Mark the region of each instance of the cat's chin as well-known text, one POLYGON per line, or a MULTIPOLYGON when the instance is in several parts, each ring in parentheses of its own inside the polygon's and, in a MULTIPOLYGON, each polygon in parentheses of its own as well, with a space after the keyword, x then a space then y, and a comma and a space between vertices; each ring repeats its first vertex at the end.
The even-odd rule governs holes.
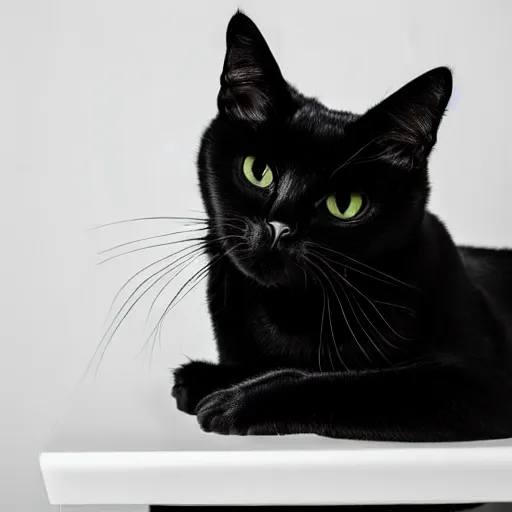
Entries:
POLYGON ((292 287, 293 284, 286 276, 278 274, 266 275, 260 275, 253 273, 244 273, 249 277, 258 284, 265 287, 269 288, 273 288, 292 287))
POLYGON ((304 273, 295 265, 288 265, 278 268, 270 267, 264 263, 257 263, 250 266, 242 264, 236 260, 232 260, 236 268, 244 275, 252 280, 259 285, 267 288, 290 287, 288 288, 304 287, 304 273))

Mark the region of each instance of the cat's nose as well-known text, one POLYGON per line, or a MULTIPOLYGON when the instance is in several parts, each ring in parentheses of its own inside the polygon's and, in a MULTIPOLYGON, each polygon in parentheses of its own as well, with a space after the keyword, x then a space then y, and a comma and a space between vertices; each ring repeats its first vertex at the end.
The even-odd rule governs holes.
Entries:
POLYGON ((291 234, 291 228, 287 224, 277 221, 268 221, 267 226, 271 234, 272 238, 272 246, 273 248, 280 238, 283 238, 291 234))

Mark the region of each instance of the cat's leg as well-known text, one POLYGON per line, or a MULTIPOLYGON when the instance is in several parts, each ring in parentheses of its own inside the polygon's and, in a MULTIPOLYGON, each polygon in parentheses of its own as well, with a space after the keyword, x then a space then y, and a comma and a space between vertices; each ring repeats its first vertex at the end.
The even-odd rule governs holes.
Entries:
POLYGON ((499 403, 501 398, 492 394, 473 372, 455 365, 444 365, 418 366, 392 370, 355 373, 322 373, 308 374, 291 370, 272 372, 210 395, 199 403, 197 409, 198 421, 204 430, 227 435, 313 433, 325 436, 373 440, 408 441, 438 441, 465 440, 512 436, 512 408, 499 403), (505 415, 509 424, 503 421, 505 415))
POLYGON ((189 414, 193 414, 198 403, 205 397, 215 391, 229 387, 255 375, 256 370, 243 366, 218 364, 202 361, 192 361, 181 366, 173 371, 174 383, 171 394, 176 400, 178 409, 189 414))

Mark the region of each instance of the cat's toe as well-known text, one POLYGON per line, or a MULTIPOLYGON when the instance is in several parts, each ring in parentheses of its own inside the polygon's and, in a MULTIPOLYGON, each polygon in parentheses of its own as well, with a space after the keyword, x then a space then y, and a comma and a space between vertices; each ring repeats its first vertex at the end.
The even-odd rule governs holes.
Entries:
POLYGON ((242 388, 238 387, 235 387, 224 390, 217 391, 206 397, 198 404, 196 411, 198 421, 201 428, 207 432, 213 432, 226 435, 230 434, 239 435, 247 435, 250 426, 247 420, 244 392, 242 388))
POLYGON ((211 379, 206 378, 211 371, 211 364, 200 362, 193 362, 175 369, 173 373, 174 380, 174 384, 172 388, 171 394, 176 400, 177 408, 181 411, 193 415, 199 401, 210 391, 209 384, 211 383, 211 379))
POLYGON ((176 399, 177 408, 181 411, 189 414, 193 414, 197 404, 197 399, 193 390, 183 385, 179 385, 175 384, 172 389, 171 395, 176 399))
POLYGON ((276 387, 282 385, 291 385, 308 377, 305 372, 290 370, 288 371, 275 371, 260 377, 232 387, 216 391, 203 398, 198 404, 195 412, 200 426, 204 431, 221 434, 244 435, 282 435, 292 431, 287 422, 281 421, 285 416, 286 403, 282 404, 273 399, 276 387))

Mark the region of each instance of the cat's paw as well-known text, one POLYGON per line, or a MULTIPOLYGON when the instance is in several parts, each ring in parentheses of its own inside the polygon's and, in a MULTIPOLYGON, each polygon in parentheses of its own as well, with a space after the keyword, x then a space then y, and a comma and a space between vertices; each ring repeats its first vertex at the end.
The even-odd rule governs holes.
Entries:
POLYGON ((193 414, 199 402, 216 388, 215 383, 218 379, 218 368, 216 364, 200 361, 192 361, 174 370, 173 374, 174 378, 174 383, 171 394, 176 400, 177 407, 179 410, 189 414, 193 414))
MULTIPOLYGON (((275 414, 281 406, 273 400, 273 390, 284 383, 288 384, 306 377, 304 372, 287 370, 282 372, 274 372, 229 388, 217 391, 207 396, 199 402, 196 411, 198 421, 200 426, 204 431, 227 435, 278 435, 291 433, 290 425, 283 421, 285 415, 275 414)), ((286 405, 282 404, 281 413, 286 405)))
POLYGON ((244 404, 246 400, 245 392, 242 386, 234 386, 231 388, 217 391, 209 395, 200 402, 196 408, 196 412, 199 424, 204 431, 209 432, 215 432, 221 434, 237 434, 242 435, 247 434, 247 424, 244 428, 244 404))

